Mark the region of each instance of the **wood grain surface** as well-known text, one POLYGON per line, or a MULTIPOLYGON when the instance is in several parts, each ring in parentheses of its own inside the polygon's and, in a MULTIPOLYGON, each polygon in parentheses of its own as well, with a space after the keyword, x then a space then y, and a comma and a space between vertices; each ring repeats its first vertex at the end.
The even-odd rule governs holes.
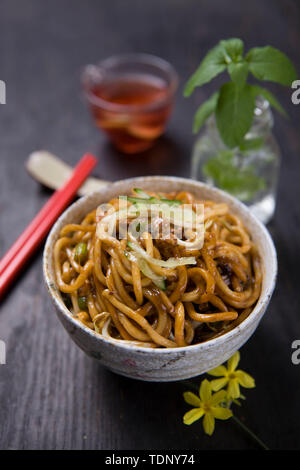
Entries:
MULTIPOLYGON (((73 166, 85 151, 91 151, 100 158, 95 174, 104 179, 114 180, 131 176, 157 174, 189 176, 192 144, 192 117, 197 107, 218 83, 218 79, 188 100, 182 97, 182 88, 187 78, 195 69, 204 53, 220 39, 236 36, 244 39, 246 47, 270 44, 285 51, 300 70, 300 9, 297 1, 252 0, 247 2, 212 0, 154 0, 147 2, 136 0, 71 0, 38 1, 2 0, 0 19, 0 79, 7 83, 7 104, 0 106, 0 256, 4 253, 51 193, 31 179, 23 167, 29 153, 40 148, 48 149, 73 166), (96 62, 112 54, 137 51, 156 54, 170 61, 179 72, 180 82, 175 109, 167 132, 152 150, 134 157, 126 157, 113 150, 104 137, 94 127, 81 92, 80 71, 83 65, 96 62)), ((188 408, 182 399, 183 384, 151 384, 134 381, 114 375, 86 356, 70 341, 56 317, 42 279, 41 248, 0 306, 0 338, 7 344, 7 365, 0 365, 0 449, 255 449, 256 445, 232 421, 218 422, 213 437, 204 435, 200 421, 189 427, 182 425, 182 416, 188 408)), ((279 273, 277 287, 267 313, 255 334, 241 350, 241 367, 256 378, 256 389, 246 391, 247 400, 235 413, 273 449, 300 449, 300 367, 291 363, 292 341, 300 338, 299 278, 300 246, 299 172, 300 168, 300 107, 291 104, 291 91, 272 84, 271 88, 291 116, 289 121, 275 114, 275 132, 282 150, 282 164, 276 215, 269 227, 278 251, 279 273)))

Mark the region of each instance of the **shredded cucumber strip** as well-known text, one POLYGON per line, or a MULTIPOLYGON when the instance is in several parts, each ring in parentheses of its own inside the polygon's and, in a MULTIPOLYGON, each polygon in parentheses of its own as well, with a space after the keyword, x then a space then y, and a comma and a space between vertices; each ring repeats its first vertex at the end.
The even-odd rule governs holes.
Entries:
POLYGON ((145 199, 148 199, 152 197, 141 189, 139 188, 134 188, 133 191, 141 197, 145 199))
POLYGON ((170 268, 174 268, 180 266, 192 264, 192 265, 196 264, 196 260, 195 257, 168 258, 168 260, 164 261, 165 260, 156 259, 150 256, 145 250, 135 243, 133 242, 128 241, 127 244, 133 251, 141 256, 147 261, 151 264, 153 264, 161 267, 170 268))
POLYGON ((163 290, 166 290, 165 277, 157 275, 150 267, 147 263, 143 258, 137 254, 134 255, 132 252, 124 251, 125 256, 131 261, 137 262, 138 265, 141 271, 145 276, 153 281, 153 283, 163 290))

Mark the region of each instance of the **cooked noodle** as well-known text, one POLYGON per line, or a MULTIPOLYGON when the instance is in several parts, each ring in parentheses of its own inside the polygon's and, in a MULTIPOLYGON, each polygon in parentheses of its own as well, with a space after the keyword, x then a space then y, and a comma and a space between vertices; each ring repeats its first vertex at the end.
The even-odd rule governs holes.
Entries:
MULTIPOLYGON (((235 327, 250 314, 260 295, 262 279, 261 261, 256 248, 240 219, 229 211, 226 204, 209 201, 199 201, 189 192, 162 194, 143 193, 144 197, 181 202, 180 208, 184 208, 186 204, 204 204, 204 242, 201 248, 193 247, 194 240, 199 234, 193 233, 190 241, 179 242, 172 232, 169 238, 153 238, 149 231, 141 231, 140 237, 132 243, 132 237, 124 238, 108 236, 99 237, 97 225, 108 214, 117 214, 120 209, 120 199, 110 201, 111 208, 107 213, 95 210, 89 213, 80 224, 69 224, 62 229, 54 250, 54 259, 56 280, 66 305, 78 320, 99 334, 112 340, 148 348, 165 347, 181 347, 202 342, 221 335, 235 327), (188 264, 190 259, 194 259, 194 263, 188 264)), ((124 204, 130 207, 133 203, 129 198, 124 204)), ((163 223, 158 216, 157 224, 163 223)))

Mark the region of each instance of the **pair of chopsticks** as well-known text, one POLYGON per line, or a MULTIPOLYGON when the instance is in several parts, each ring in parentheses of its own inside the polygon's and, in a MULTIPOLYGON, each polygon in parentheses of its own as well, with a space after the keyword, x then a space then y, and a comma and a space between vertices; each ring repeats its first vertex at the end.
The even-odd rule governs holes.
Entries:
POLYGON ((22 267, 30 257, 43 240, 58 217, 74 198, 78 190, 97 163, 97 158, 90 154, 85 154, 74 169, 70 177, 62 188, 58 189, 50 198, 7 252, 0 261, 0 300, 22 267))

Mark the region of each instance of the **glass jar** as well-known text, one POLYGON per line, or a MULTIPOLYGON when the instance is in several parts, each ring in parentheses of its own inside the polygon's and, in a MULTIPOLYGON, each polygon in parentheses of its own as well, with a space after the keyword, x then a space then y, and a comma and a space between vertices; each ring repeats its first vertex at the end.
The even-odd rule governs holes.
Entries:
POLYGON ((210 116, 202 132, 195 143, 192 154, 191 175, 193 179, 200 180, 226 191, 245 203, 259 220, 266 224, 272 217, 275 211, 277 186, 280 163, 280 151, 276 140, 272 134, 273 117, 268 100, 258 98, 256 104, 253 123, 249 131, 245 136, 243 143, 239 148, 229 149, 220 138, 214 115, 210 116))

